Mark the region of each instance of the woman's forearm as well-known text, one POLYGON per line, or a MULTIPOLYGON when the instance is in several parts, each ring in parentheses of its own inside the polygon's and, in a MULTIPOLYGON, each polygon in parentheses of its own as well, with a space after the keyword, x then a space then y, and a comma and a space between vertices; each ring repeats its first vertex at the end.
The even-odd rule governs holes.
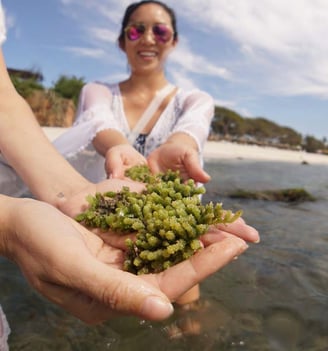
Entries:
POLYGON ((122 133, 116 130, 112 129, 107 129, 97 133, 97 134, 93 141, 93 144, 98 153, 99 153, 103 156, 105 156, 107 151, 112 147, 115 146, 123 144, 129 144, 128 140, 126 139, 122 133))
POLYGON ((0 110, 1 119, 0 126, 0 132, 1 138, 0 145, 0 149, 3 155, 9 163, 16 171, 32 192, 37 198, 56 205, 62 196, 68 197, 80 188, 85 187, 88 182, 58 153, 43 132, 26 102, 19 96, 17 97, 12 97, 12 105, 8 101, 6 111, 0 110))
POLYGON ((194 138, 187 134, 188 133, 181 132, 177 132, 172 134, 171 135, 166 141, 166 143, 173 143, 182 144, 188 146, 193 149, 197 151, 199 151, 198 148, 198 146, 194 138))
POLYGON ((63 197, 68 197, 72 194, 85 187, 89 182, 78 173, 56 150, 43 132, 32 111, 27 103, 16 91, 9 77, 1 50, 0 51, 0 133, 0 151, 9 163, 16 171, 32 192, 37 198, 50 203, 56 206, 62 201, 63 197))

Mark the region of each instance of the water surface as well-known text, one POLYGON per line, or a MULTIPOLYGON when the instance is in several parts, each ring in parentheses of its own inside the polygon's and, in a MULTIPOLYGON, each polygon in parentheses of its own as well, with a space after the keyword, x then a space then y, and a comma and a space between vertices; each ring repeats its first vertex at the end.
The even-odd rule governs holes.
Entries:
POLYGON ((260 244, 251 246, 245 254, 208 279, 201 285, 202 297, 198 309, 187 311, 177 311, 171 319, 162 323, 152 323, 130 318, 119 318, 97 327, 86 326, 36 294, 27 284, 17 268, 5 259, 0 259, 0 299, 12 329, 10 340, 11 350, 41 351, 92 350, 146 351, 177 350, 182 351, 231 350, 264 351, 268 350, 299 351, 328 351, 328 224, 327 219, 328 197, 328 166, 293 164, 284 163, 248 162, 242 160, 226 161, 206 162, 206 168, 213 180, 208 185, 204 201, 222 201, 225 208, 243 209, 246 221, 258 229, 262 239, 260 244), (303 187, 318 199, 318 201, 292 205, 278 202, 232 199, 228 197, 229 192, 239 188, 251 190, 278 189, 287 187, 303 187))

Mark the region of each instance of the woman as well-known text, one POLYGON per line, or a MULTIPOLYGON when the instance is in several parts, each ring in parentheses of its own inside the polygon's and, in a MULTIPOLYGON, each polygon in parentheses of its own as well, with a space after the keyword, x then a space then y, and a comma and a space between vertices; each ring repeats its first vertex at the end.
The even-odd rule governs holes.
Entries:
MULTIPOLYGON (((139 164, 148 164, 153 172, 165 171, 169 169, 178 170, 184 179, 192 178, 198 182, 206 182, 211 178, 202 168, 202 155, 203 147, 208 135, 214 108, 213 100, 209 95, 199 90, 186 91, 170 84, 166 78, 164 68, 167 57, 178 43, 177 21, 173 10, 160 1, 142 1, 131 4, 125 11, 118 40, 119 47, 126 55, 131 72, 130 77, 121 83, 109 85, 97 83, 87 84, 82 90, 76 124, 70 131, 55 141, 54 145, 67 156, 71 156, 71 160, 81 173, 93 181, 98 181, 106 175, 115 178, 123 178, 126 169, 139 164), (73 146, 78 151, 85 149, 94 150, 93 159, 97 166, 91 165, 82 156, 78 157, 72 149, 67 150, 67 146, 77 141, 81 144, 73 146)), ((176 302, 184 304, 198 299, 200 289, 196 286, 176 302)))
POLYGON ((106 176, 103 166, 105 161, 106 174, 115 178, 123 178, 125 169, 137 164, 148 164, 154 172, 164 171, 168 169, 180 170, 182 176, 200 182, 206 182, 211 178, 202 168, 202 153, 204 144, 207 138, 214 111, 213 99, 207 94, 199 90, 186 91, 180 88, 172 86, 167 80, 164 69, 165 63, 168 56, 178 43, 178 34, 175 14, 171 8, 159 1, 140 1, 129 6, 124 15, 118 41, 119 46, 126 55, 131 73, 128 79, 117 84, 88 83, 82 90, 75 126, 55 141, 54 145, 85 175, 93 180, 98 180, 106 176), (93 166, 82 157, 86 155, 77 151, 88 149, 87 156, 93 151, 93 166), (144 117, 144 122, 139 124, 144 117), (88 172, 92 168, 92 174, 88 172))
MULTIPOLYGON (((158 320, 167 318, 173 311, 171 303, 188 289, 219 269, 245 250, 247 246, 244 240, 257 241, 258 233, 241 220, 228 228, 214 229, 204 236, 204 249, 194 258, 169 269, 164 274, 148 275, 141 278, 122 271, 124 251, 119 239, 112 234, 110 243, 106 243, 97 235, 87 230, 55 208, 73 216, 80 211, 87 194, 119 190, 126 184, 136 191, 143 189, 140 184, 116 180, 108 180, 100 184, 92 184, 85 179, 68 164, 56 151, 42 132, 26 102, 16 92, 9 78, 1 49, 0 50, 0 150, 7 161, 15 169, 37 198, 46 202, 30 199, 16 198, 0 195, 0 256, 4 256, 17 264, 29 283, 41 294, 78 318, 88 323, 99 323, 119 313, 133 315, 148 319, 158 320), (181 281, 182 273, 186 279, 181 281), (204 265, 204 259, 208 264, 204 265)), ((6 350, 9 327, 0 308, 0 351, 6 350)), ((0 0, 0 46, 5 38, 4 19, 0 0)))

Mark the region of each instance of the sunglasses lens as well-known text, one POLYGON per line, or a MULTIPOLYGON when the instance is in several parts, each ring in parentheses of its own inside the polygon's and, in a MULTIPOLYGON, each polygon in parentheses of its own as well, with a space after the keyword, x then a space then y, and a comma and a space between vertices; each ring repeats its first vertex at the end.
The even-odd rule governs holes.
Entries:
POLYGON ((133 41, 137 40, 141 37, 145 30, 146 29, 142 26, 129 26, 126 30, 126 34, 129 40, 133 41))
POLYGON ((172 32, 168 26, 162 24, 158 24, 153 26, 153 31, 154 35, 158 41, 164 42, 164 43, 169 41, 170 40, 172 36, 172 32))
MULTIPOLYGON (((164 43, 168 42, 171 39, 172 35, 172 30, 164 24, 157 24, 152 27, 152 30, 153 34, 157 41, 164 43)), ((127 37, 130 41, 135 41, 137 40, 145 33, 146 29, 145 25, 142 24, 138 25, 140 24, 136 25, 132 25, 128 26, 125 30, 127 37)))

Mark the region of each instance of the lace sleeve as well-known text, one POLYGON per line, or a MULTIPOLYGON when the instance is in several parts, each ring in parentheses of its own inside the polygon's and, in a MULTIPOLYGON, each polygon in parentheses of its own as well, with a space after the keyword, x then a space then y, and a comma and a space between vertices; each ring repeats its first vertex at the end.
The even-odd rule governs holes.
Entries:
POLYGON ((112 95, 110 89, 104 85, 96 83, 87 83, 82 89, 80 94, 76 117, 76 119, 72 127, 70 128, 58 138, 54 141, 54 145, 60 153, 66 156, 71 156, 87 148, 92 142, 97 133, 106 129, 112 129, 121 130, 120 126, 111 109, 111 105, 112 95))
POLYGON ((120 130, 120 128, 117 117, 116 119, 111 108, 112 98, 112 94, 109 88, 103 84, 97 83, 88 83, 83 87, 80 95, 79 102, 77 110, 77 116, 74 125, 93 120, 96 126, 95 133, 92 138, 101 130, 108 129, 115 129, 120 130))
POLYGON ((178 132, 182 132, 186 133, 195 139, 196 142, 200 151, 203 150, 204 145, 207 139, 210 129, 211 122, 214 115, 214 102, 211 96, 204 92, 199 90, 194 90, 181 97, 181 108, 180 115, 174 128, 173 129, 171 134, 178 132))

